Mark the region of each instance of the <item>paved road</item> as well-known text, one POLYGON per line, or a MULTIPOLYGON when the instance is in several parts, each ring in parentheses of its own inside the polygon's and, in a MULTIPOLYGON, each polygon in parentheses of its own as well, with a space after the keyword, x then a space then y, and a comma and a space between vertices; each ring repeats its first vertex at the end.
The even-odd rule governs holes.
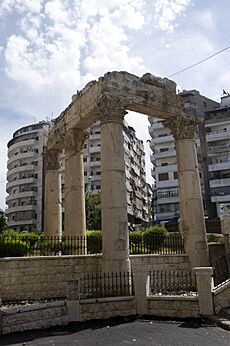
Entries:
POLYGON ((128 318, 122 319, 114 319, 106 321, 99 321, 73 324, 67 327, 58 327, 46 330, 20 333, 0 337, 0 345, 3 346, 9 345, 32 346, 70 346, 74 345, 81 346, 124 346, 128 345, 139 346, 147 346, 151 345, 162 346, 224 346, 230 346, 230 332, 224 330, 200 320, 195 320, 179 321, 142 318, 136 319, 128 318))

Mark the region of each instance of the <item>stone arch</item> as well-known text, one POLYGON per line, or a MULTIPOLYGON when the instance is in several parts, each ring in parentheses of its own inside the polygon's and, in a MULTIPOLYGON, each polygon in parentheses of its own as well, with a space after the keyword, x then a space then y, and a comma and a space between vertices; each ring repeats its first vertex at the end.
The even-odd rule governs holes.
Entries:
POLYGON ((45 228, 53 235, 61 233, 60 224, 61 207, 60 202, 60 172, 57 162, 57 152, 64 148, 66 152, 66 161, 67 189, 65 197, 65 226, 67 235, 84 235, 85 229, 84 194, 84 182, 82 148, 88 127, 97 120, 101 120, 101 177, 103 256, 103 267, 105 271, 111 270, 121 271, 129 269, 128 237, 124 155, 122 125, 124 116, 128 110, 165 119, 165 126, 171 129, 176 141, 179 181, 179 192, 182 223, 187 251, 192 266, 208 266, 208 256, 202 200, 196 158, 194 140, 194 131, 197 121, 183 114, 183 110, 179 98, 176 94, 176 85, 173 81, 156 77, 148 73, 140 77, 124 72, 112 72, 106 74, 97 81, 90 82, 83 89, 73 96, 70 104, 55 121, 54 126, 50 132, 45 157, 46 161, 45 200, 45 228), (52 157, 56 160, 52 165, 52 157))

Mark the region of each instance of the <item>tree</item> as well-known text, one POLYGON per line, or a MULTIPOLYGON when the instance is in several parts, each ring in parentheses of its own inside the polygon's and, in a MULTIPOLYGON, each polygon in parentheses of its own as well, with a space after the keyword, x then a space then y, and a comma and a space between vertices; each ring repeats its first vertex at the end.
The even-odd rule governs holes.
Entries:
POLYGON ((6 219, 4 211, 0 209, 0 233, 1 233, 8 228, 7 225, 6 219))
POLYGON ((85 197, 86 215, 86 225, 87 229, 92 230, 100 230, 101 228, 101 197, 100 193, 94 194, 93 195, 90 191, 86 191, 85 197))

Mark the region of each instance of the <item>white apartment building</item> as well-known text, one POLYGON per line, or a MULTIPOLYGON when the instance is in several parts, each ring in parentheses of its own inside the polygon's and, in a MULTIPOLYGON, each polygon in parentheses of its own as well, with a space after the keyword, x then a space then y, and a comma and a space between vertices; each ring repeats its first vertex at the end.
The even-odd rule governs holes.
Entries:
MULTIPOLYGON (((153 194, 154 204, 154 217, 155 221, 173 221, 179 217, 179 198, 177 174, 177 167, 175 141, 170 129, 164 127, 161 119, 149 117, 150 126, 149 127, 149 131, 151 138, 150 146, 152 150, 151 161, 153 165, 152 175, 155 180, 155 186, 153 194)), ((204 198, 204 204, 206 212, 211 214, 211 198, 209 190, 208 173, 208 169, 206 157, 207 156, 205 142, 205 127, 201 124, 197 130, 196 136, 197 140, 196 141, 200 174, 202 187, 202 191, 204 198)), ((219 106, 218 103, 199 94, 199 92, 195 90, 191 90, 187 91, 183 91, 180 95, 183 99, 185 110, 188 115, 195 116, 204 119, 204 114, 207 109, 213 109, 219 106)))
MULTIPOLYGON (((6 188, 8 195, 6 201, 8 207, 6 211, 8 220, 8 226, 18 231, 36 231, 40 232, 43 228, 43 209, 44 187, 44 173, 42 155, 43 149, 46 144, 50 123, 44 122, 24 127, 16 131, 8 144, 7 184, 6 188)), ((148 225, 151 221, 151 187, 146 183, 145 162, 145 155, 143 142, 136 137, 135 130, 124 122, 124 143, 125 153, 127 198, 128 210, 128 218, 130 226, 137 224, 148 225)), ((84 145, 84 164, 85 188, 95 193, 100 192, 101 187, 100 136, 100 123, 98 121, 89 128, 89 136, 84 145)), ((63 213, 64 211, 64 153, 61 157, 62 181, 63 203, 63 213)))
POLYGON ((6 210, 6 214, 8 221, 8 226, 19 232, 24 231, 36 231, 40 232, 42 228, 43 192, 43 159, 42 157, 43 149, 46 144, 50 124, 42 121, 36 124, 26 126, 21 128, 14 133, 12 138, 8 143, 7 181, 6 190, 8 194, 6 198, 7 209, 6 210))
POLYGON ((211 111, 205 112, 205 118, 206 138, 208 150, 209 177, 210 181, 211 195, 212 202, 216 204, 218 217, 223 212, 230 212, 230 94, 225 94, 221 99, 220 107, 211 111))
MULTIPOLYGON (((151 210, 150 206, 152 197, 151 193, 152 191, 150 186, 146 182, 145 157, 144 146, 142 141, 136 137, 135 130, 124 121, 123 133, 124 137, 125 162, 126 172, 127 205, 128 213, 128 219, 130 226, 138 224, 147 225, 151 222, 151 210)), ((100 143, 100 123, 98 120, 90 127, 88 140, 84 143, 84 160, 85 188, 94 193, 100 192, 101 188, 101 165, 100 156, 101 152, 100 143)), ((64 163, 63 165, 63 174, 64 172, 64 163)), ((64 177, 63 179, 63 186, 64 184, 64 177)))

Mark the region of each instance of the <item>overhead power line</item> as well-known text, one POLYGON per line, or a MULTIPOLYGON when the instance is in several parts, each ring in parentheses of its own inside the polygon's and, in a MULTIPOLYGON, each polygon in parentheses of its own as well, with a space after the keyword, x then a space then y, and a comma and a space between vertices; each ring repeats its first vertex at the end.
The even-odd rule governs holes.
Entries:
POLYGON ((230 49, 230 46, 227 46, 227 47, 207 57, 187 67, 183 69, 168 76, 166 77, 169 78, 173 76, 177 75, 190 69, 208 60, 212 58, 229 49, 230 49))

